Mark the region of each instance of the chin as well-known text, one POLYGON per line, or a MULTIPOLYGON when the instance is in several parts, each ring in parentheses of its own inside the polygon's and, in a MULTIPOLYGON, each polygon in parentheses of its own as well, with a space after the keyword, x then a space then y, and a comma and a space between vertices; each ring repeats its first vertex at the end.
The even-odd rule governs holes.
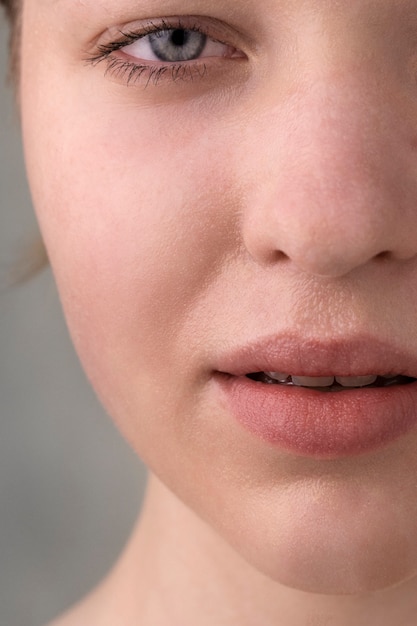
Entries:
POLYGON ((260 550, 256 555, 252 549, 244 556, 257 570, 279 584, 304 592, 329 595, 356 595, 380 591, 400 585, 416 575, 417 571, 416 564, 411 564, 407 558, 399 560, 394 546, 371 546, 361 554, 353 541, 354 548, 350 554, 347 544, 344 551, 334 550, 329 541, 317 542, 312 545, 299 540, 296 546, 294 540, 292 545, 274 546, 264 552, 260 550))
POLYGON ((247 562, 263 575, 287 587, 310 593, 334 595, 350 595, 381 591, 404 583, 417 575, 417 543, 415 530, 417 523, 413 524, 396 506, 381 508, 377 497, 353 506, 339 497, 332 497, 327 493, 306 495, 305 489, 302 494, 285 495, 282 506, 271 504, 270 498, 263 502, 261 498, 249 505, 247 510, 230 519, 226 539, 247 562))

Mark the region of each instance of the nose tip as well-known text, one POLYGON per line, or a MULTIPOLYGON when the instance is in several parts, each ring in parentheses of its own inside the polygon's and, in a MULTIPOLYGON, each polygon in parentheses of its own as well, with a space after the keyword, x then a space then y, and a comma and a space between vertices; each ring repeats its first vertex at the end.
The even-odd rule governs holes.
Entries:
MULTIPOLYGON (((292 264, 299 271, 306 274, 323 277, 339 277, 348 274, 354 270, 368 263, 391 259, 397 256, 395 252, 380 245, 376 231, 366 234, 366 230, 359 225, 356 232, 348 232, 343 226, 343 220, 340 220, 339 228, 332 230, 329 226, 309 227, 306 223, 300 224, 293 224, 297 220, 291 219, 285 224, 276 228, 270 225, 262 234, 256 225, 247 225, 247 230, 252 232, 246 239, 246 246, 252 258, 261 265, 268 266, 283 263, 292 264)), ((407 254, 397 255, 406 258, 407 254)), ((410 256, 414 255, 411 250, 410 256)))
POLYGON ((314 198, 313 194, 306 195, 297 193, 297 199, 290 199, 283 194, 280 201, 275 204, 258 198, 258 210, 254 209, 246 214, 243 230, 246 248, 253 260, 266 267, 285 262, 305 274, 324 277, 342 277, 370 263, 385 261, 405 261, 417 256, 417 221, 413 205, 400 205, 398 197, 394 200, 392 195, 378 189, 369 207, 369 194, 363 194, 363 202, 348 196, 344 202, 334 203, 335 198, 314 198))
MULTIPOLYGON (((244 228, 246 233, 245 242, 250 255, 259 265, 268 266, 285 263, 290 264, 302 273, 323 277, 341 277, 369 263, 398 258, 404 259, 411 258, 416 253, 413 246, 400 248, 395 241, 397 235, 395 224, 387 217, 383 218, 383 212, 379 210, 379 221, 369 219, 369 213, 364 212, 356 217, 341 207, 339 212, 313 207, 305 204, 297 211, 293 209, 291 211, 276 209, 269 213, 269 220, 265 213, 258 219, 255 211, 244 228)), ((401 242, 401 233, 398 238, 401 242)))

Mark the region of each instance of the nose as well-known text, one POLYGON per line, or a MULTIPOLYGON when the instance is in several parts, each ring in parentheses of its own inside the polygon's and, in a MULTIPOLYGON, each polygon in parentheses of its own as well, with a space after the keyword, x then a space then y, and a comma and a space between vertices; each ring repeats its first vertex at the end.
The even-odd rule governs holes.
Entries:
POLYGON ((286 259, 298 270, 311 275, 335 277, 342 276, 379 259, 408 260, 417 255, 417 164, 413 138, 416 134, 417 108, 410 113, 410 104, 405 105, 398 86, 381 87, 382 81, 369 80, 369 75, 352 77, 340 71, 336 79, 324 76, 297 86, 292 95, 277 103, 266 97, 263 110, 258 109, 247 146, 245 204, 242 214, 244 243, 248 252, 257 263, 270 266, 286 259))

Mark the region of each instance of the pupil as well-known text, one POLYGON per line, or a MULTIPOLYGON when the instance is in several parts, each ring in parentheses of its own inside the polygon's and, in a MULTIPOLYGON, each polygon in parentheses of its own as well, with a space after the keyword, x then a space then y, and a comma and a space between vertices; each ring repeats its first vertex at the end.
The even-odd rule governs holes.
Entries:
POLYGON ((187 38, 188 40, 187 34, 185 30, 177 29, 172 32, 171 38, 171 42, 176 46, 180 47, 185 45, 187 38))

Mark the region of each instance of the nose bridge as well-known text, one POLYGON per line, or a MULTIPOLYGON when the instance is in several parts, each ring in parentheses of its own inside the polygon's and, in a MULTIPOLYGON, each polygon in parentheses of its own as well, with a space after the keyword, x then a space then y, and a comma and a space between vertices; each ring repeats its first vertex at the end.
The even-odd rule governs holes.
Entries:
POLYGON ((365 71, 350 72, 340 67, 305 77, 294 86, 292 93, 281 103, 265 100, 265 107, 259 119, 261 130, 258 136, 266 139, 259 179, 265 181, 255 203, 263 221, 265 232, 262 240, 255 210, 251 212, 249 222, 254 233, 255 246, 264 260, 275 258, 277 251, 293 260, 305 271, 318 274, 343 274, 375 257, 392 251, 397 246, 393 240, 401 201, 401 179, 405 177, 400 163, 398 107, 393 106, 394 90, 383 84, 382 77, 365 71))
MULTIPOLYGON (((350 80, 329 83, 325 78, 316 82, 298 96, 290 111, 292 118, 284 147, 284 165, 278 186, 283 203, 281 208, 296 220, 296 225, 315 234, 316 238, 338 240, 342 229, 356 237, 360 231, 363 236, 370 227, 375 234, 375 229, 382 226, 382 218, 386 212, 389 191, 390 165, 392 122, 388 121, 384 102, 374 103, 367 85, 362 87, 350 80), (291 176, 284 174, 288 165, 291 176)), ((281 160, 278 155, 269 164, 281 160)), ((277 182, 276 172, 271 173, 277 182)))

